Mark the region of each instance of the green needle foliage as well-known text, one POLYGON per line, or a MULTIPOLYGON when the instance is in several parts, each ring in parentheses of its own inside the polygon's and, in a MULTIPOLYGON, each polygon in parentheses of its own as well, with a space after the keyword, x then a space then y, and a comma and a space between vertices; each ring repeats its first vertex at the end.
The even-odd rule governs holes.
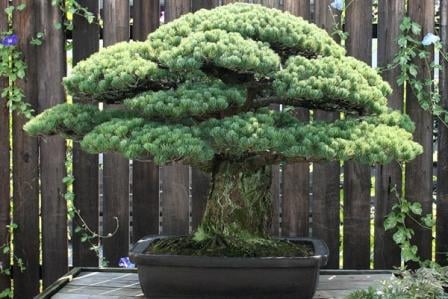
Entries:
POLYGON ((149 36, 147 41, 122 43, 104 49, 77 65, 70 76, 64 80, 68 93, 85 104, 65 104, 51 108, 30 121, 24 128, 31 134, 61 134, 79 139, 83 148, 92 153, 113 151, 121 153, 131 159, 151 159, 160 164, 178 161, 188 164, 212 165, 215 160, 245 161, 267 165, 285 161, 356 160, 369 164, 411 160, 422 151, 421 146, 412 141, 413 124, 406 116, 388 110, 386 98, 392 90, 371 67, 345 55, 345 51, 324 31, 302 19, 280 11, 256 5, 238 3, 186 15, 161 27, 149 36), (319 122, 301 123, 286 108, 282 113, 268 110, 275 103, 298 107, 345 112, 345 118, 332 123, 319 122), (105 103, 103 111, 99 109, 97 102, 105 103), (121 108, 111 107, 111 103, 121 104, 121 108))
POLYGON ((291 248, 277 243, 260 241, 269 238, 269 223, 272 215, 270 190, 271 172, 270 165, 282 162, 334 160, 354 160, 369 164, 411 160, 422 152, 422 147, 412 140, 414 125, 406 115, 387 109, 387 97, 392 91, 378 74, 366 64, 345 56, 345 51, 322 29, 290 14, 256 5, 238 3, 183 16, 151 33, 146 41, 122 43, 104 49, 77 65, 64 81, 67 91, 79 103, 58 105, 42 113, 27 123, 24 130, 33 135, 49 135, 58 134, 78 140, 82 148, 90 153, 117 152, 130 159, 151 160, 160 165, 176 162, 192 165, 212 173, 211 190, 202 223, 192 239, 163 240, 156 248, 158 253, 170 252, 182 254, 193 249, 204 255, 285 255, 291 248), (332 122, 300 122, 292 113, 295 107, 343 112, 339 120, 332 122), (283 104, 283 111, 275 111, 272 104, 283 104))

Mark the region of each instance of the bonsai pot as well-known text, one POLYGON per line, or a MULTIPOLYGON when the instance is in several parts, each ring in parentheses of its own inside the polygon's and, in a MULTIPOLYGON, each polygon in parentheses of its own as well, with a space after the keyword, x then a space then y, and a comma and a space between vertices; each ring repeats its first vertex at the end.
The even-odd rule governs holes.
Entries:
POLYGON ((329 253, 328 248, 324 242, 320 240, 307 238, 284 238, 291 242, 311 245, 313 249, 313 256, 307 257, 271 257, 249 258, 168 255, 158 255, 146 253, 151 243, 166 237, 156 236, 147 236, 136 243, 130 253, 131 261, 137 265, 140 283, 146 297, 150 299, 183 299, 187 298, 202 299, 246 298, 269 299, 305 299, 312 298, 317 288, 320 267, 326 265, 329 253))

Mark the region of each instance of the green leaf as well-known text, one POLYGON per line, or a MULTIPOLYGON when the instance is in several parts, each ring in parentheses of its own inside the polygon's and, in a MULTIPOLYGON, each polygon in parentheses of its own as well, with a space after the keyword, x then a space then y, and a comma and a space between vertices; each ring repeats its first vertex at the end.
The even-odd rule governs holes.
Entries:
POLYGON ((397 224, 397 219, 394 214, 389 214, 386 218, 384 222, 384 227, 386 231, 395 228, 397 224))
POLYGON ((15 7, 13 6, 9 6, 4 9, 5 13, 9 16, 11 16, 13 12, 15 9, 15 7))
POLYGON ((26 8, 26 4, 24 3, 22 3, 17 6, 17 10, 22 11, 26 8))
POLYGON ((411 204, 410 208, 411 212, 415 214, 416 215, 421 215, 422 211, 422 207, 420 203, 416 202, 412 203, 414 204, 411 204))

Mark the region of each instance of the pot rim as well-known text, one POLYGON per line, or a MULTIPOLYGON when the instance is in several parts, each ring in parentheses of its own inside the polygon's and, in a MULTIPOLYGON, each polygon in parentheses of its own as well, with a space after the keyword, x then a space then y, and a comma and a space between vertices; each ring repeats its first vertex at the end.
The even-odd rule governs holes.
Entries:
POLYGON ((177 267, 196 267, 219 268, 283 268, 306 267, 325 266, 328 260, 329 251, 327 245, 322 240, 311 238, 301 238, 293 237, 277 238, 291 241, 302 242, 308 242, 312 244, 314 249, 314 255, 307 257, 224 257, 176 255, 164 254, 149 254, 145 252, 151 243, 160 239, 175 237, 172 236, 148 235, 139 240, 133 247, 130 252, 130 257, 131 261, 138 265, 168 266, 177 267))

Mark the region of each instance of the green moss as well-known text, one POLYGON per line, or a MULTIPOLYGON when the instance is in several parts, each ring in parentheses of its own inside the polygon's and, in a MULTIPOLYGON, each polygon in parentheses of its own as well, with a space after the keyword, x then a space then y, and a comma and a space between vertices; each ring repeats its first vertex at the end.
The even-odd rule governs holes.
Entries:
POLYGON ((239 257, 304 257, 313 255, 312 249, 308 245, 302 244, 296 244, 288 241, 280 240, 257 238, 224 238, 217 236, 213 238, 198 241, 189 235, 184 237, 175 237, 166 239, 162 239, 152 244, 148 250, 148 253, 155 254, 162 254, 181 255, 196 256, 239 257))

